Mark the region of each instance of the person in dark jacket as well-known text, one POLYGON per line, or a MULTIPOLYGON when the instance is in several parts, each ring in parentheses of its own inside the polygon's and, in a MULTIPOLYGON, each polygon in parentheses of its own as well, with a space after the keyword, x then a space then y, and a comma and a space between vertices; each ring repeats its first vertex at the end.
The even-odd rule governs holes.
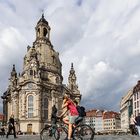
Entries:
POLYGON ((55 130, 55 128, 57 120, 57 109, 55 105, 54 104, 52 108, 51 121, 52 125, 52 129, 49 130, 49 136, 52 136, 55 130))
POLYGON ((52 124, 56 124, 57 120, 57 109, 55 105, 53 105, 52 110, 51 118, 52 124))
POLYGON ((13 129, 14 137, 14 138, 18 138, 16 137, 15 124, 14 115, 11 115, 11 116, 8 123, 8 131, 6 137, 7 139, 8 137, 8 136, 11 132, 13 129))
POLYGON ((136 122, 136 126, 138 130, 138 134, 140 137, 140 113, 137 114, 139 115, 135 118, 136 122))

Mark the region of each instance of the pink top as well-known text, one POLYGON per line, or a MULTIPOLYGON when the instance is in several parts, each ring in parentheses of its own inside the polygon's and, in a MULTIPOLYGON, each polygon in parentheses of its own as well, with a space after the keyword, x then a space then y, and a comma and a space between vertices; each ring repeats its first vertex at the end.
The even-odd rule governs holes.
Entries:
POLYGON ((67 107, 70 112, 70 115, 73 116, 78 116, 79 114, 77 110, 75 105, 74 104, 71 100, 68 100, 67 103, 67 107))

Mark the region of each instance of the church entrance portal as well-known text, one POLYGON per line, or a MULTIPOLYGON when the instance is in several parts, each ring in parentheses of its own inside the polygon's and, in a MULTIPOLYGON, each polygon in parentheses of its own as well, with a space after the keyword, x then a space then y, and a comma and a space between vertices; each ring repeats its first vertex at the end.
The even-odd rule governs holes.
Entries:
POLYGON ((32 133, 32 124, 28 124, 27 127, 27 133, 30 134, 32 133))

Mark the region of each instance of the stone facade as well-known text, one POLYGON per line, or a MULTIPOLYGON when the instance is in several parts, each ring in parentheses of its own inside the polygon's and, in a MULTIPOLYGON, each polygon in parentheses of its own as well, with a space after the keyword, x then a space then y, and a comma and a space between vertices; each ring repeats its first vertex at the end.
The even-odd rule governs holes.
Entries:
POLYGON ((121 129, 126 132, 129 130, 130 121, 130 117, 133 112, 133 97, 132 99, 133 93, 133 89, 130 89, 124 97, 123 96, 120 103, 120 107, 121 119, 121 129))
POLYGON ((68 86, 64 85, 63 83, 62 69, 62 65, 59 58, 59 53, 55 51, 51 43, 50 38, 50 27, 44 16, 43 14, 41 18, 37 23, 35 28, 36 32, 36 38, 34 42, 32 47, 30 46, 27 47, 27 52, 24 58, 23 70, 21 74, 17 75, 15 65, 13 65, 11 76, 9 80, 9 84, 8 88, 2 97, 3 101, 3 112, 6 117, 5 120, 7 122, 11 114, 15 114, 14 115, 16 122, 16 129, 21 131, 30 133, 34 132, 39 133, 44 126, 46 122, 50 121, 51 117, 52 106, 55 104, 58 109, 58 112, 61 112, 61 108, 62 98, 65 93, 69 94, 71 98, 77 98, 80 102, 81 96, 80 92, 76 83, 76 77, 74 69, 72 63, 68 81, 68 86))

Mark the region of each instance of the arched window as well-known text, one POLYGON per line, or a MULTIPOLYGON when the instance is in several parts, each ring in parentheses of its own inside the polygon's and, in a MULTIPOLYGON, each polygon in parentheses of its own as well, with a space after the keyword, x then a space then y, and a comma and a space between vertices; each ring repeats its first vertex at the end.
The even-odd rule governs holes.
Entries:
POLYGON ((34 69, 34 77, 36 77, 36 71, 34 69))
POLYGON ((56 61, 54 54, 52 57, 53 63, 57 62, 56 61))
POLYGON ((28 97, 28 118, 32 118, 33 116, 33 97, 34 96, 30 95, 28 97))
POLYGON ((39 37, 40 34, 40 28, 38 28, 37 33, 39 37))
POLYGON ((56 77, 56 83, 59 83, 59 77, 56 77))
POLYGON ((43 28, 43 36, 46 37, 47 33, 47 29, 45 28, 43 28))
POLYGON ((33 70, 30 70, 30 76, 33 76, 33 70))
POLYGON ((44 118, 46 121, 48 118, 48 98, 46 96, 43 100, 43 106, 44 118))

